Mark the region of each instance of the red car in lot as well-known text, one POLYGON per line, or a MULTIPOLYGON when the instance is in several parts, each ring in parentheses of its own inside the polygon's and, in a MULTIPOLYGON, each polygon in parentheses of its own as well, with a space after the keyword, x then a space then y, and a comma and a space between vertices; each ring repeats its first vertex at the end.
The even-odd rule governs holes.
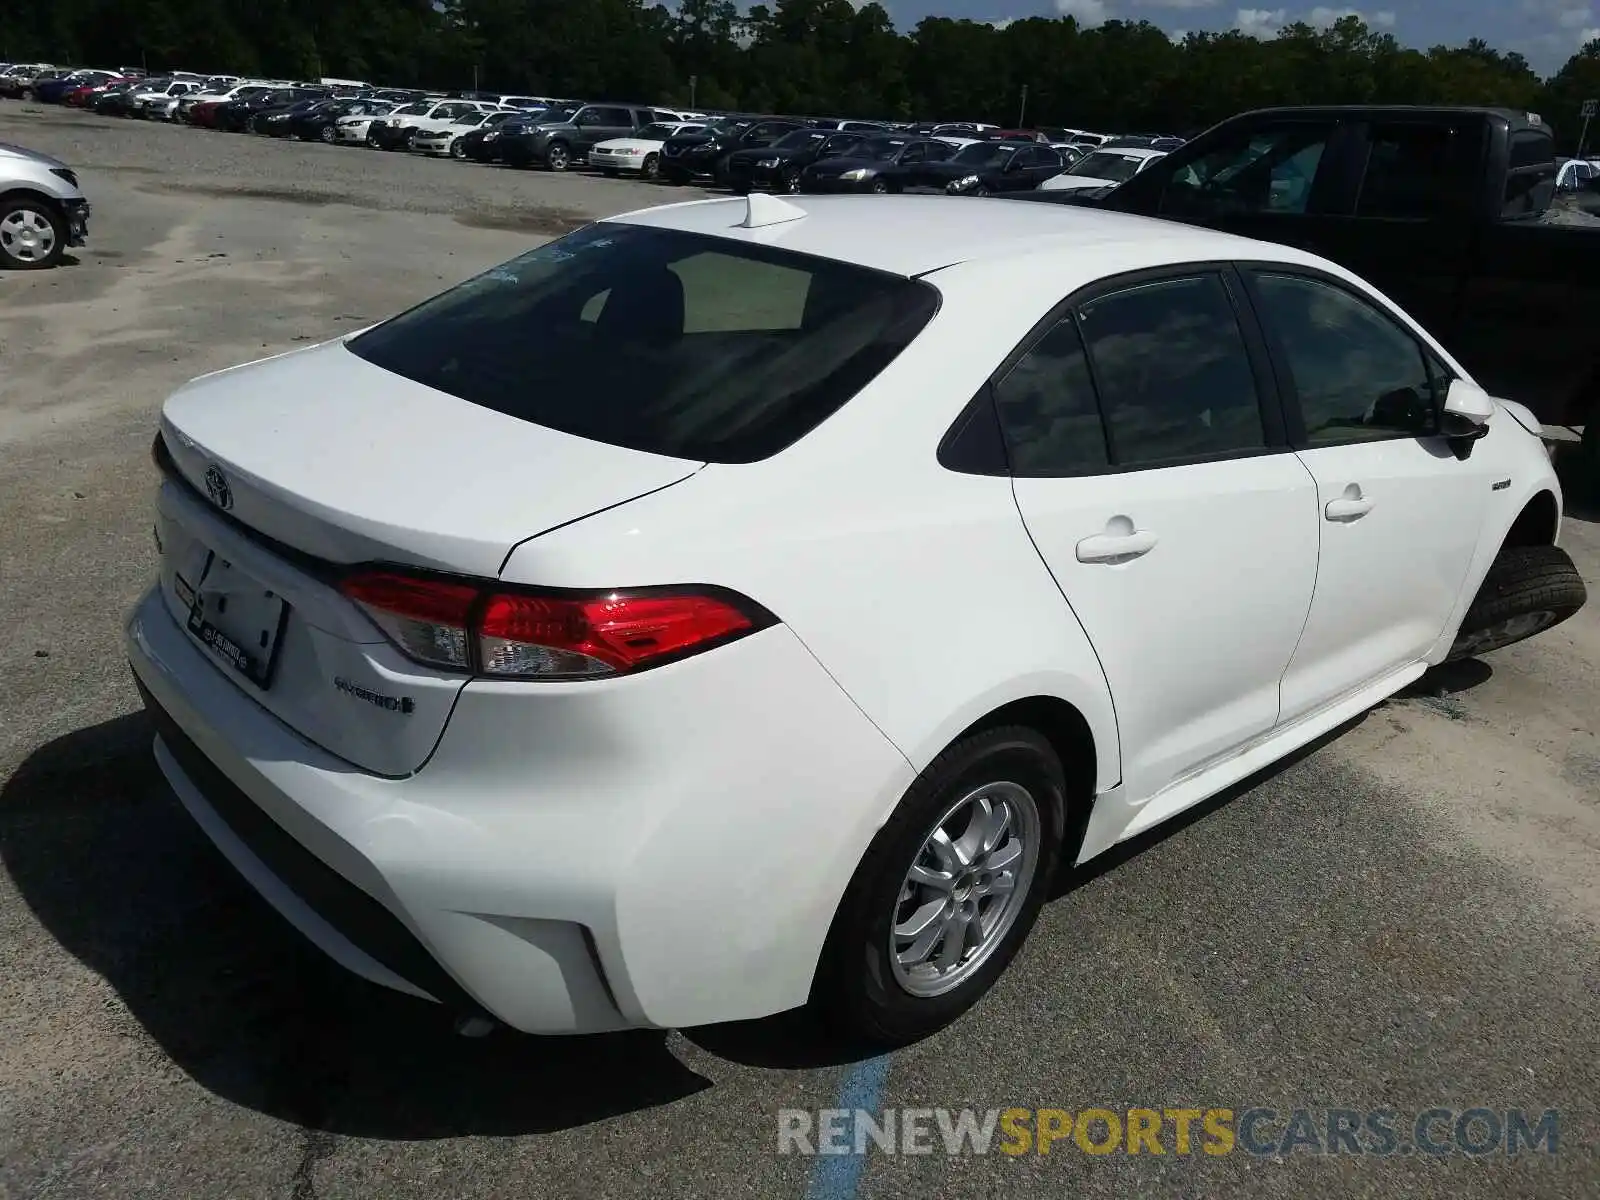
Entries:
POLYGON ((60 99, 63 104, 79 107, 85 107, 92 96, 102 93, 115 85, 131 81, 128 77, 118 77, 91 84, 87 84, 64 94, 60 99))

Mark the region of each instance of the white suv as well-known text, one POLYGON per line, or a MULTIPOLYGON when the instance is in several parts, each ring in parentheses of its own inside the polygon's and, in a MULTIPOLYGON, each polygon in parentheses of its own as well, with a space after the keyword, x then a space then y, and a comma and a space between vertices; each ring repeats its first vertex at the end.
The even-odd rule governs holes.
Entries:
POLYGON ((368 331, 196 380, 165 402, 158 441, 160 577, 129 618, 126 647, 158 732, 155 755, 183 805, 244 876, 314 943, 366 978, 531 1032, 579 1032, 747 1019, 812 1002, 848 1029, 891 1044, 937 1030, 983 995, 1018 949, 1061 866, 1095 857, 1302 747, 1457 654, 1484 652, 1570 617, 1585 592, 1556 540, 1562 497, 1532 417, 1488 396, 1417 323, 1348 271, 1298 250, 1115 213, 1004 201, 974 206, 931 197, 753 197, 655 208, 602 221, 541 247, 368 331))

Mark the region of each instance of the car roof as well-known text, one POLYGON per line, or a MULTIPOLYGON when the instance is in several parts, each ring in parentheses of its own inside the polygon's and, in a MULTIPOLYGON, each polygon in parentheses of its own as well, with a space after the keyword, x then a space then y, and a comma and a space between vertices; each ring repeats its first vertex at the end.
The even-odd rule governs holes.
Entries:
POLYGON ((1192 226, 1082 206, 1026 203, 941 196, 800 196, 785 197, 782 203, 805 211, 806 217, 749 229, 743 226, 749 203, 743 198, 700 200, 646 209, 611 217, 610 221, 724 237, 852 263, 908 277, 964 262, 1061 251, 1082 251, 1096 274, 1109 274, 1145 263, 1153 246, 1170 253, 1173 262, 1262 258, 1285 261, 1321 262, 1292 249, 1192 226))

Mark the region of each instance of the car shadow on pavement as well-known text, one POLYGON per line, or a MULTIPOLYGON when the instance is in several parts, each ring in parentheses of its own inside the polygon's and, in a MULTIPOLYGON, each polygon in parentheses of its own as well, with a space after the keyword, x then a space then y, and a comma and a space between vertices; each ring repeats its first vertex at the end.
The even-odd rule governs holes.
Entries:
POLYGON ((537 1038, 500 1029, 479 1040, 457 1036, 449 1010, 368 984, 329 961, 264 903, 211 845, 174 798, 150 755, 151 727, 141 713, 70 734, 37 750, 0 789, 0 860, 26 904, 61 946, 106 980, 159 1047, 200 1085, 227 1100, 316 1131, 397 1140, 549 1132, 675 1101, 712 1086, 671 1054, 664 1033, 650 1031, 575 1038, 537 1038))

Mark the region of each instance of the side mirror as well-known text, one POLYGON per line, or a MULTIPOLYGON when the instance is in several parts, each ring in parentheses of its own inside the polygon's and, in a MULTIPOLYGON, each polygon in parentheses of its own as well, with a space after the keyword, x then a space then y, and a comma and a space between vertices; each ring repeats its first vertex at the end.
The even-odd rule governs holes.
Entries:
POLYGON ((1451 381, 1446 397, 1442 414, 1441 431, 1449 441, 1456 456, 1463 460, 1470 456, 1473 443, 1487 435, 1495 407, 1493 400, 1481 386, 1463 379, 1451 381))

